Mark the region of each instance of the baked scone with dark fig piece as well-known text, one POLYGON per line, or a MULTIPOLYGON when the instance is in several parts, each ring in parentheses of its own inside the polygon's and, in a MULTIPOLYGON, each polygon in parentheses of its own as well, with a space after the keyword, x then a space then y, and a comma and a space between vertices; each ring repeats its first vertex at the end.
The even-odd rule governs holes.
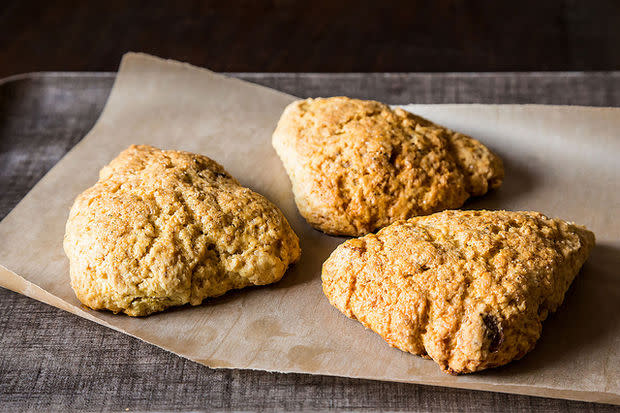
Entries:
POLYGON ((533 349, 541 334, 543 321, 560 306, 566 292, 595 244, 594 234, 585 228, 559 219, 551 219, 537 212, 479 211, 445 211, 395 223, 373 234, 346 241, 337 248, 323 265, 322 278, 324 293, 332 304, 347 316, 357 320, 380 335, 392 346, 414 354, 433 359, 445 371, 453 374, 474 372, 503 365, 521 357, 533 349))
POLYGON ((328 234, 356 236, 367 234, 398 220, 460 207, 471 196, 479 196, 501 185, 504 174, 502 160, 477 140, 435 124, 400 108, 393 109, 383 103, 340 97, 297 100, 285 109, 273 134, 272 143, 290 178, 297 206, 302 216, 314 227, 328 234))
POLYGON ((124 151, 100 172, 99 181, 77 197, 68 218, 64 240, 64 249, 70 261, 71 284, 79 300, 88 307, 126 313, 131 316, 142 316, 183 304, 199 305, 205 298, 219 296, 232 289, 268 284, 280 280, 289 265, 297 261, 300 255, 299 240, 278 208, 262 196, 242 186, 216 162, 204 156, 185 152, 161 150, 148 146, 134 146, 124 151))

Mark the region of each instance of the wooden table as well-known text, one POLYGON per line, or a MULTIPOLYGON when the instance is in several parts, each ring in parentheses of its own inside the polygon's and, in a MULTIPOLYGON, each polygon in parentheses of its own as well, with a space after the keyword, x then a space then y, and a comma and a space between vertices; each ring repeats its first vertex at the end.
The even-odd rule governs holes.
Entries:
POLYGON ((368 1, 350 0, 315 0, 311 3, 291 0, 157 0, 141 1, 111 0, 74 3, 68 0, 2 0, 0 11, 0 77, 36 70, 115 70, 122 55, 128 51, 141 51, 163 57, 186 61, 218 71, 305 72, 405 72, 573 70, 620 70, 620 3, 616 0, 523 0, 519 1, 455 0, 432 1, 418 0, 368 1))
MULTIPOLYGON (((143 342, 7 290, 0 289, 0 411, 47 410, 128 411, 161 410, 315 410, 338 409, 354 410, 473 411, 619 411, 615 406, 514 395, 332 377, 236 370, 214 370, 181 358, 143 342)), ((268 86, 299 96, 323 96, 343 94, 355 97, 379 99, 389 103, 533 103, 620 106, 620 72, 602 73, 409 74, 231 74, 237 77, 268 86)), ((14 77, 0 83, 0 218, 4 217, 32 187, 92 126, 102 109, 114 80, 112 73, 40 73, 14 77)))

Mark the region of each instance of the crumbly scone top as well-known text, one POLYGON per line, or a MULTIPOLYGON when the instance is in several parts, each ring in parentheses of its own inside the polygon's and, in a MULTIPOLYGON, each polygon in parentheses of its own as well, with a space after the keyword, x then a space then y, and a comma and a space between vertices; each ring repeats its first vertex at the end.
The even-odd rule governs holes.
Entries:
POLYGON ((124 151, 100 172, 100 179, 96 184, 78 196, 71 210, 63 246, 70 260, 72 286, 83 303, 94 309, 103 308, 132 315, 145 315, 171 306, 189 303, 197 305, 206 297, 221 295, 228 290, 255 284, 262 285, 280 280, 289 264, 297 260, 300 254, 298 239, 277 207, 260 195, 242 186, 214 161, 204 156, 178 151, 164 151, 151 147, 134 145, 124 151))
POLYGON ((446 211, 393 224, 374 234, 347 241, 334 251, 323 267, 323 289, 332 304, 349 317, 355 318, 378 333, 392 345, 415 354, 432 357, 447 372, 466 373, 501 365, 522 356, 532 349, 540 335, 543 320, 560 305, 569 286, 594 244, 594 234, 584 228, 558 219, 550 219, 536 212, 482 211, 446 211))
POLYGON ((314 226, 328 233, 347 235, 363 235, 397 220, 458 207, 471 195, 482 195, 490 189, 500 186, 503 178, 503 168, 501 160, 477 140, 451 131, 401 109, 393 110, 383 103, 339 97, 311 99, 294 102, 285 109, 273 137, 273 143, 289 174, 300 212, 314 226))

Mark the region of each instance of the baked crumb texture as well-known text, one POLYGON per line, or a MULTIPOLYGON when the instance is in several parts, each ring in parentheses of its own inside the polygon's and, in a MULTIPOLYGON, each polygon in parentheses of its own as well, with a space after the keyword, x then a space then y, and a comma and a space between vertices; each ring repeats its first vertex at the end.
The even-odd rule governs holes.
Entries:
POLYGON ((347 316, 360 322, 380 335, 392 346, 411 353, 433 359, 446 373, 469 373, 503 365, 528 353, 541 335, 542 322, 559 307, 569 286, 588 256, 595 243, 594 234, 583 227, 557 219, 550 219, 537 212, 479 211, 445 211, 395 223, 374 234, 346 241, 335 250, 323 266, 322 276, 324 293, 332 304, 347 316))
POLYGON ((285 109, 274 133, 272 142, 289 175, 298 208, 302 216, 314 227, 329 234, 357 236, 367 234, 398 220, 460 207, 468 197, 481 195, 501 185, 504 174, 502 160, 478 141, 462 134, 454 132, 401 109, 392 109, 383 103, 339 97, 298 100, 285 109))
POLYGON ((262 196, 242 186, 218 164, 207 157, 185 152, 160 150, 152 147, 133 145, 100 171, 99 181, 76 198, 66 225, 64 248, 70 262, 71 284, 79 300, 91 309, 105 309, 134 316, 143 316, 172 307, 186 304, 199 305, 205 298, 222 295, 229 290, 279 281, 289 265, 300 257, 299 240, 278 208, 262 196))

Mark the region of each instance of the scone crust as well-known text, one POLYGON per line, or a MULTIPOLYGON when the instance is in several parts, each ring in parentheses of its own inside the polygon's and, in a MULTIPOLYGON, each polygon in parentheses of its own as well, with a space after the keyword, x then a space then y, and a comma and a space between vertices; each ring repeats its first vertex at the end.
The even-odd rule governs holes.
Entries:
POLYGON ((445 371, 451 373, 469 373, 501 365, 522 357, 533 348, 541 333, 542 323, 548 315, 559 307, 569 286, 588 256, 595 243, 594 234, 583 227, 557 219, 550 219, 537 212, 481 211, 446 211, 392 224, 377 233, 346 241, 335 250, 324 264, 322 274, 324 293, 332 304, 346 315, 381 335, 390 345, 411 353, 432 358, 445 371))
POLYGON ((132 145, 100 171, 99 181, 77 197, 68 218, 64 240, 64 249, 70 261, 71 284, 80 302, 93 309, 105 309, 134 316, 143 316, 174 306, 187 304, 198 305, 206 298, 222 295, 228 290, 276 282, 282 277, 288 266, 300 257, 298 238, 279 209, 262 196, 242 186, 218 164, 207 157, 186 152, 161 150, 148 146, 132 145))
POLYGON ((399 220, 461 206, 471 195, 482 195, 490 189, 501 186, 504 174, 502 160, 478 141, 462 134, 454 132, 401 109, 393 110, 383 103, 339 97, 298 100, 285 109, 273 135, 272 142, 290 178, 297 206, 302 216, 314 227, 328 234, 360 236, 399 220))

